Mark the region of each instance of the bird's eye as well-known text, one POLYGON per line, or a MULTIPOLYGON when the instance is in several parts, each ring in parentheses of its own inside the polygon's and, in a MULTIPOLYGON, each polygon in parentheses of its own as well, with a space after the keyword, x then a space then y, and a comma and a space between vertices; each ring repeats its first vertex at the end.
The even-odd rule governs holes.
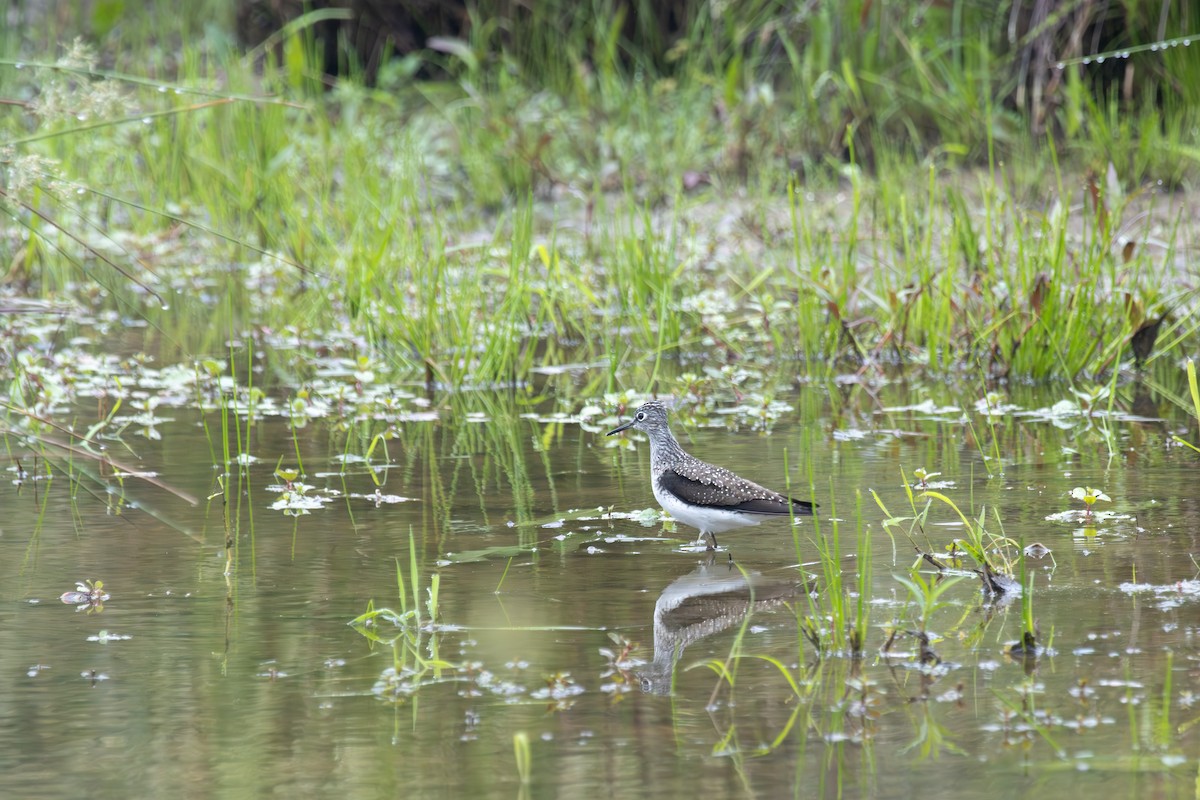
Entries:
POLYGON ((638 412, 635 418, 639 421, 643 421, 647 418, 645 412, 638 412))

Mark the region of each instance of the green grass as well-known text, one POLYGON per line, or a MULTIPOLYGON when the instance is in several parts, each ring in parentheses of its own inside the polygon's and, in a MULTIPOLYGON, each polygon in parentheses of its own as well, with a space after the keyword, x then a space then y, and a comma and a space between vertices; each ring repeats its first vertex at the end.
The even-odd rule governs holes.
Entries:
MULTIPOLYGON (((1200 385, 1197 378, 1197 372, 1194 360, 1189 358, 1186 363, 1186 372, 1189 392, 1192 405, 1192 412, 1197 422, 1200 423, 1200 385)), ((1172 438, 1177 442, 1185 445, 1200 454, 1200 439, 1195 443, 1186 441, 1175 434, 1172 438)))
MULTIPOLYGON (((1114 98, 1079 97, 1077 136, 1035 138, 999 109, 988 36, 947 40, 842 36, 860 9, 820 10, 799 32, 804 48, 788 46, 764 2, 742 17, 698 20, 668 65, 623 53, 615 15, 512 49, 494 26, 479 24, 470 39, 422 56, 451 80, 417 82, 411 72, 382 75, 379 89, 347 80, 321 95, 305 25, 286 30, 258 72, 217 37, 180 42, 173 71, 98 68, 100 55, 74 45, 64 55, 12 53, 0 65, 6 91, 30 100, 0 124, 8 176, 0 202, 24 226, 0 241, 0 262, 45 297, 73 296, 79 284, 101 288, 107 303, 151 322, 147 346, 169 357, 211 357, 222 345, 212 333, 259 324, 313 338, 348 329, 392 375, 438 388, 508 385, 529 380, 535 368, 605 359, 611 378, 669 390, 667 362, 738 361, 826 375, 871 364, 1076 382, 1102 376, 1129 353, 1128 297, 1145 307, 1181 302, 1178 321, 1160 341, 1159 356, 1195 346, 1197 323, 1185 321, 1191 289, 1166 295, 1193 235, 1181 206, 1145 187, 1156 175, 1173 187, 1193 179, 1197 165, 1185 146, 1194 106, 1131 108, 1114 98), (1165 220, 1153 248, 1136 236, 1143 214, 1165 220), (1127 233, 1137 242, 1126 254, 1113 244, 1127 233)), ((870 7, 870 31, 897 24, 896 11, 870 7)), ((927 25, 971 29, 935 10, 927 25)), ((147 51, 167 45, 142 32, 135 41, 147 51)))
MULTIPOLYGON (((797 606, 798 639, 809 641, 818 657, 840 656, 858 659, 864 656, 870 644, 870 606, 874 585, 871 527, 864 524, 861 494, 857 494, 855 506, 856 537, 853 558, 854 570, 851 584, 843 573, 846 559, 841 550, 840 527, 836 506, 832 503, 819 511, 830 519, 828 532, 820 530, 820 518, 814 518, 812 540, 820 570, 817 591, 811 592, 797 606)), ((793 533, 799 554, 799 533, 795 527, 793 533)))

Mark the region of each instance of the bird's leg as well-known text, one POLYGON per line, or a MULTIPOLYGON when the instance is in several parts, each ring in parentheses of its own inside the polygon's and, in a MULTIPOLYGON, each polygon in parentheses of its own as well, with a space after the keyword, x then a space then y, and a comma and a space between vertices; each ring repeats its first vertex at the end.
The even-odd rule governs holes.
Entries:
POLYGON ((716 551, 718 545, 715 537, 715 533, 709 531, 708 535, 710 538, 711 542, 708 549, 716 551))

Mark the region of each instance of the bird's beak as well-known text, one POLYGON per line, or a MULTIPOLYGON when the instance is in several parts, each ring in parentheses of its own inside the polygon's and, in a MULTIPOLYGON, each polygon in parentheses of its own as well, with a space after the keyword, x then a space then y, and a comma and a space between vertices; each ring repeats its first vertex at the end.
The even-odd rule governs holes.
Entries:
POLYGON ((606 436, 610 436, 623 431, 633 426, 636 420, 637 419, 632 419, 627 422, 620 425, 607 433, 606 436))

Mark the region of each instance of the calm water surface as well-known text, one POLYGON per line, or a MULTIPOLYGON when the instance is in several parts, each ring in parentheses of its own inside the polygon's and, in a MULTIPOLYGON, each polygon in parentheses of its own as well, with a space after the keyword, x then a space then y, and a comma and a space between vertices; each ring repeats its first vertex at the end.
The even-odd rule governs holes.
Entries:
MULTIPOLYGON (((53 481, 4 482, 0 541, 0 797, 682 797, 1015 797, 1064 790, 1100 797, 1195 797, 1200 746, 1200 600, 1196 586, 1200 483, 1195 455, 1171 442, 1170 433, 1195 436, 1182 422, 1038 416, 1060 398, 1027 391, 1008 398, 1026 416, 1000 415, 993 429, 969 397, 891 389, 878 399, 814 388, 794 399, 768 436, 745 427, 674 425, 686 448, 771 486, 813 487, 819 518, 725 533, 716 559, 680 548, 695 532, 626 514, 652 508, 645 439, 623 444, 603 436, 606 420, 555 422, 499 400, 478 418, 405 421, 380 491, 412 499, 378 504, 365 466, 339 457, 366 447, 313 422, 294 438, 285 423, 267 420, 252 428, 249 451, 260 459, 242 480, 234 573, 225 578, 223 515, 209 446, 220 426, 179 408, 153 441, 128 430, 122 458, 201 500, 196 506, 134 478, 74 490, 56 463, 53 481), (940 666, 921 669, 916 639, 901 633, 883 656, 889 634, 915 628, 917 616, 900 581, 916 560, 907 525, 886 527, 871 488, 895 516, 913 516, 900 475, 921 468, 942 473, 943 492, 994 532, 1048 547, 1053 556, 1035 562, 1034 613, 1046 653, 1023 663, 1005 652, 1021 633, 1021 608, 985 605, 974 577, 949 587, 928 622, 940 666), (870 535, 871 619, 866 658, 818 657, 797 624, 811 606, 796 586, 817 574, 815 538, 831 536, 835 517, 846 583, 853 587, 859 529, 870 535), (401 612, 396 562, 410 581, 410 541, 415 542, 421 598, 438 575, 438 625, 357 629, 348 624, 372 604, 401 612), (270 507, 281 498, 275 463, 295 466, 297 450, 321 508, 297 518, 270 507), (1104 488, 1112 517, 1090 524, 1046 517, 1081 506, 1067 496, 1076 485, 1104 488), (111 599, 89 613, 59 600, 81 580, 101 580, 111 599), (529 742, 529 782, 520 783, 514 736, 529 742), (729 664, 732 689, 709 664, 729 664), (750 607, 742 569, 756 588, 750 607)), ((950 507, 935 502, 924 530, 937 550, 964 532, 950 507)), ((44 475, 45 465, 25 455, 20 465, 44 475)))

